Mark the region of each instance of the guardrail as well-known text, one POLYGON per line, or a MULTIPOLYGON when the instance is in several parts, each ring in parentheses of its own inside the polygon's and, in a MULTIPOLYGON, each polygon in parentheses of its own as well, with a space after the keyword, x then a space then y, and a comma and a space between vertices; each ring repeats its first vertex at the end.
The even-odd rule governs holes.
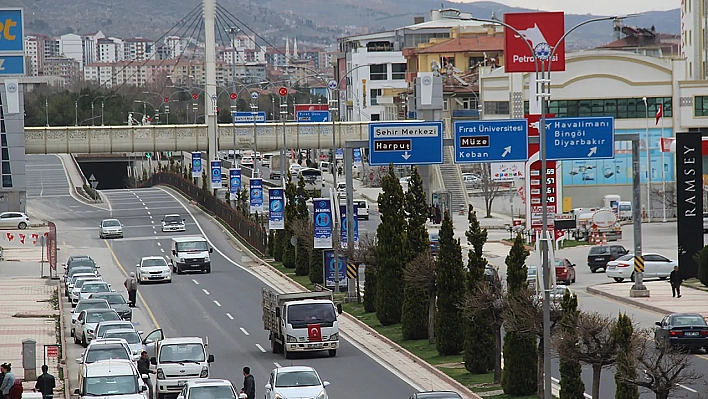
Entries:
POLYGON ((179 191, 192 200, 199 204, 230 228, 240 237, 262 255, 266 255, 267 241, 268 233, 264 227, 246 217, 210 193, 205 192, 199 187, 188 181, 178 174, 170 172, 157 172, 139 186, 141 188, 159 185, 167 185, 179 191))

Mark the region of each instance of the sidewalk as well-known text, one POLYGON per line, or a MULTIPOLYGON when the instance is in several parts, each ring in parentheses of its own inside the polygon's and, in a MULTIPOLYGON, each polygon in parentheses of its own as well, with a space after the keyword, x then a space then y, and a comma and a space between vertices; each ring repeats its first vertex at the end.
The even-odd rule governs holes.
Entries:
POLYGON ((585 288, 589 293, 605 297, 651 311, 663 314, 676 313, 698 313, 708 319, 708 292, 684 286, 682 286, 682 298, 673 298, 671 295, 671 285, 666 281, 652 281, 645 282, 645 286, 650 290, 650 297, 646 298, 633 298, 629 297, 630 284, 612 283, 601 284, 585 288))
MULTIPOLYGON (((3 294, 0 299, 0 361, 12 363, 12 371, 17 378, 25 379, 25 372, 22 366, 22 341, 28 339, 36 340, 36 361, 37 375, 41 374, 40 368, 45 362, 45 345, 59 346, 57 334, 59 319, 59 311, 55 306, 54 298, 57 288, 57 281, 23 275, 24 271, 19 269, 39 269, 38 265, 26 262, 18 263, 12 263, 0 262, 0 273, 4 278, 0 280, 0 290, 3 294)), ((64 397, 63 392, 64 381, 59 373, 59 367, 61 352, 60 348, 59 356, 47 357, 46 362, 49 368, 49 373, 55 376, 57 386, 55 389, 56 397, 64 397)), ((25 395, 34 388, 35 381, 24 381, 23 386, 25 395)))

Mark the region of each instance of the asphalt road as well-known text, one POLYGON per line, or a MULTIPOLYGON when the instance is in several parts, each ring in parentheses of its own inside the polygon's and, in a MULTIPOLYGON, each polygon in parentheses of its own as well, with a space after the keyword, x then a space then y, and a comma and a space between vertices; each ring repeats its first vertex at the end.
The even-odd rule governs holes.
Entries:
MULTIPOLYGON (((250 366, 257 381, 257 393, 261 394, 269 372, 279 365, 309 365, 316 368, 324 380, 330 381, 329 395, 340 398, 379 397, 408 398, 416 389, 349 342, 343 341, 336 357, 331 359, 325 355, 305 355, 286 362, 282 356, 270 353, 268 335, 263 329, 261 319, 261 288, 266 285, 239 264, 245 264, 242 253, 232 247, 219 227, 199 212, 190 215, 176 198, 161 189, 117 190, 106 192, 111 210, 103 210, 80 203, 70 196, 65 177, 41 173, 32 175, 29 202, 32 214, 57 222, 62 250, 58 258, 63 262, 69 254, 84 253, 91 255, 102 265, 101 272, 114 287, 122 287, 125 273, 133 270, 142 256, 168 254, 171 237, 177 235, 206 235, 216 248, 212 256, 212 274, 175 275, 172 284, 144 284, 139 289, 139 307, 135 315, 137 327, 147 333, 154 327, 161 327, 168 337, 191 336, 208 337, 211 350, 217 360, 211 368, 215 378, 228 378, 238 387, 242 385, 241 367, 250 366), (105 241, 96 237, 100 220, 111 216, 120 219, 124 226, 125 238, 105 241), (180 213, 187 221, 187 231, 183 233, 160 233, 160 218, 166 213, 180 213), (41 185, 50 183, 56 186, 56 192, 42 192, 41 185)), ((61 164, 55 156, 28 156, 28 171, 44 169, 61 170, 61 164)), ((69 352, 70 376, 75 376, 78 369, 71 360, 80 356, 81 348, 68 342, 69 352)))

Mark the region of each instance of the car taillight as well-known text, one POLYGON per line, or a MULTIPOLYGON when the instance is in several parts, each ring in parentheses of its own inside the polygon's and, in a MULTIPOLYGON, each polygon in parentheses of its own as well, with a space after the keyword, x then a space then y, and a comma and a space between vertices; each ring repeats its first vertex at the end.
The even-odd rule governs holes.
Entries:
POLYGON ((618 263, 618 267, 628 267, 630 266, 629 263, 618 263))
POLYGON ((701 331, 700 334, 702 336, 708 336, 708 330, 703 330, 705 331, 701 331))
POLYGON ((671 336, 683 336, 683 331, 670 331, 669 334, 671 336))

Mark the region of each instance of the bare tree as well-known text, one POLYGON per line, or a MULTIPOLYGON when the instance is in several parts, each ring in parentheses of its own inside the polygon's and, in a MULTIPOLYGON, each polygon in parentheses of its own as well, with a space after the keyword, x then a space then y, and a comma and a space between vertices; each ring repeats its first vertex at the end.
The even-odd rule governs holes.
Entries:
POLYGON ((406 282, 418 288, 427 292, 429 300, 428 313, 428 339, 431 344, 435 343, 435 321, 436 299, 436 272, 437 262, 429 248, 426 251, 420 254, 408 263, 404 271, 404 278, 406 282))
POLYGON ((554 345, 560 356, 578 361, 592 367, 593 374, 592 393, 592 399, 599 399, 601 370, 615 364, 617 355, 617 346, 612 333, 614 322, 612 318, 595 312, 591 313, 580 312, 577 322, 577 330, 572 334, 566 334, 560 329, 554 338, 554 345))
MULTIPOLYGON (((527 287, 520 293, 512 298, 509 298, 508 303, 505 328, 512 331, 535 334, 538 342, 537 355, 537 396, 540 398, 544 397, 544 345, 543 301, 531 294, 527 287)), ((561 319, 562 313, 559 305, 552 302, 550 306, 551 312, 551 331, 553 332, 561 319)))
POLYGON ((494 383, 501 383, 502 369, 502 334, 501 330, 504 325, 507 314, 507 292, 500 283, 490 284, 485 280, 478 283, 477 289, 467 295, 461 306, 463 310, 463 314, 467 321, 474 323, 476 319, 482 318, 494 329, 495 351, 495 360, 494 383))
POLYGON ((365 279, 364 296, 364 308, 366 312, 371 312, 375 311, 376 293, 376 274, 378 262, 376 235, 368 233, 360 234, 358 245, 352 246, 347 253, 348 259, 351 259, 357 266, 361 265, 365 265, 364 274, 365 279))
MULTIPOLYGON (((292 226, 293 232, 298 242, 301 242, 310 247, 312 247, 314 242, 314 233, 311 220, 307 219, 297 219, 292 222, 292 226)), ((334 240, 337 237, 333 237, 334 240)), ((291 243, 286 243, 289 245, 291 243)))
POLYGON ((497 195, 500 187, 499 183, 492 180, 491 163, 485 163, 481 165, 480 169, 480 173, 482 180, 482 191, 485 203, 486 218, 491 218, 492 206, 493 202, 497 195))
POLYGON ((702 379, 703 375, 697 372, 693 363, 691 354, 685 350, 671 345, 664 340, 654 341, 652 330, 639 330, 635 335, 636 349, 636 359, 638 371, 635 379, 624 379, 627 383, 636 385, 645 388, 654 393, 657 399, 667 399, 673 391, 679 389, 681 385, 691 384, 702 379))

